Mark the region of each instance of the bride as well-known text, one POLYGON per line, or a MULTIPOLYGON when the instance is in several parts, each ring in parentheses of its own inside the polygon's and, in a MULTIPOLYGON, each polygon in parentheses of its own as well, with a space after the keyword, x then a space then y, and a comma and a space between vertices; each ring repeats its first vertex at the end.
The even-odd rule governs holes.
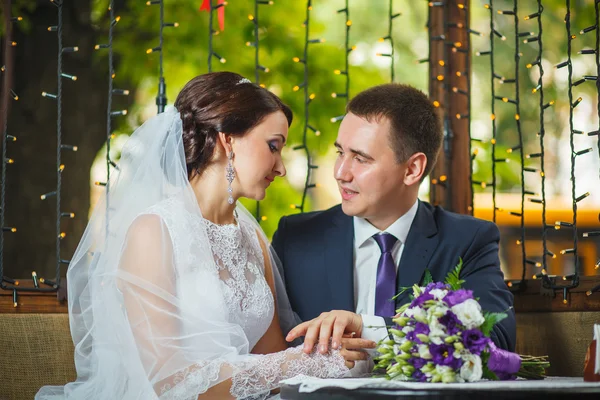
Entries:
POLYGON ((129 399, 264 398, 279 385, 280 380, 300 374, 322 377, 341 377, 349 372, 339 351, 305 354, 300 347, 287 349, 282 332, 299 322, 290 309, 274 255, 263 232, 253 218, 236 200, 241 197, 262 200, 271 181, 286 174, 281 155, 292 119, 292 112, 278 97, 237 74, 219 71, 191 79, 178 96, 174 108, 149 120, 136 130, 124 147, 116 179, 112 179, 95 210, 67 272, 70 325, 75 348, 76 381, 61 387, 42 387, 35 399, 129 399))

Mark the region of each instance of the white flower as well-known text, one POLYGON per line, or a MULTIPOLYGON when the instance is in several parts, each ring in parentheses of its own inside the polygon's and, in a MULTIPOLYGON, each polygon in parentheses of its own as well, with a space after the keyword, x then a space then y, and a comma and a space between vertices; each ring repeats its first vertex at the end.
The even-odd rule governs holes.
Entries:
POLYGON ((451 308, 452 312, 454 312, 460 321, 467 329, 471 329, 476 328, 482 325, 485 320, 483 316, 481 311, 481 307, 477 301, 473 299, 468 299, 461 303, 456 305, 451 308))
POLYGON ((482 376, 482 364, 481 359, 479 356, 471 354, 466 354, 462 356, 464 362, 460 370, 460 377, 468 382, 475 382, 481 380, 482 376))
POLYGON ((429 337, 432 343, 439 345, 443 343, 443 338, 447 335, 444 329, 444 325, 439 322, 437 318, 431 320, 429 327, 430 330, 429 337))
POLYGON ((429 347, 430 346, 421 344, 417 346, 418 350, 419 356, 420 357, 424 359, 428 360, 432 359, 432 356, 429 350, 429 347))
POLYGON ((448 292, 447 290, 441 289, 432 289, 430 292, 431 295, 437 300, 441 300, 445 297, 448 292))
POLYGON ((412 326, 406 326, 402 328, 402 332, 405 332, 403 333, 408 334, 410 332, 414 331, 414 327, 412 326))
POLYGON ((415 307, 406 311, 412 310, 411 313, 411 317, 415 319, 416 321, 421 322, 426 322, 427 320, 427 314, 426 310, 420 307, 415 307))
POLYGON ((441 317, 445 315, 449 309, 443 302, 438 302, 438 304, 427 309, 427 316, 428 320, 430 323, 434 320, 436 320, 441 317))

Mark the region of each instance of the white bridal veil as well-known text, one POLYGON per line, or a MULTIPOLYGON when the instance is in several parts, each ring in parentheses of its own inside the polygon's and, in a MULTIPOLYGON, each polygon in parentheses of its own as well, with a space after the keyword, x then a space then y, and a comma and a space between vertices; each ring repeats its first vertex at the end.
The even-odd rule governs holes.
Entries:
MULTIPOLYGON (((267 297, 256 296, 252 274, 247 271, 240 277, 220 264, 211 251, 211 241, 229 239, 211 237, 187 177, 180 114, 172 108, 151 119, 135 131, 123 149, 119 169, 96 207, 67 272, 70 326, 75 348, 76 381, 63 386, 48 386, 41 389, 35 399, 193 399, 221 381, 231 380, 231 395, 240 398, 263 398, 283 379, 300 373, 324 377, 341 376, 347 371, 339 354, 324 356, 313 353, 309 357, 296 348, 268 355, 250 355, 252 348, 270 325, 252 327, 252 321, 233 321, 224 298, 235 298, 240 308, 254 309, 253 319, 271 321, 273 314, 273 302, 270 290, 267 297), (233 285, 222 284, 230 278, 233 285)), ((258 239, 264 252, 256 255, 260 271, 274 287, 277 295, 276 308, 284 332, 298 322, 291 311, 277 265, 264 234, 254 219, 242 206, 237 205, 238 225, 258 239)))

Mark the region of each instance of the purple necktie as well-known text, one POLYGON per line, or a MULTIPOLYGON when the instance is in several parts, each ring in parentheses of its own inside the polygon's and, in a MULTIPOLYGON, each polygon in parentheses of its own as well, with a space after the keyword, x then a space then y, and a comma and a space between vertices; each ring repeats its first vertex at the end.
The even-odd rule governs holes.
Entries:
POLYGON ((385 317, 391 317, 395 315, 395 303, 392 299, 396 294, 396 267, 391 252, 393 247, 397 240, 397 238, 388 233, 372 235, 375 241, 376 241, 381 251, 381 255, 379 260, 377 272, 375 300, 375 315, 385 317))

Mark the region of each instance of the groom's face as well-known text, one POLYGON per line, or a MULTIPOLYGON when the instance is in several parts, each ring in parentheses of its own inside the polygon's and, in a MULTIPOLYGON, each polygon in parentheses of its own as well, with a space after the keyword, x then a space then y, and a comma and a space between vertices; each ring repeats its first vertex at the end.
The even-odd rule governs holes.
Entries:
POLYGON ((343 120, 340 127, 335 145, 338 151, 334 172, 342 198, 342 207, 345 214, 365 218, 371 220, 384 220, 397 205, 405 189, 404 178, 406 171, 405 163, 398 163, 390 141, 390 121, 384 117, 368 121, 349 112, 343 120))

